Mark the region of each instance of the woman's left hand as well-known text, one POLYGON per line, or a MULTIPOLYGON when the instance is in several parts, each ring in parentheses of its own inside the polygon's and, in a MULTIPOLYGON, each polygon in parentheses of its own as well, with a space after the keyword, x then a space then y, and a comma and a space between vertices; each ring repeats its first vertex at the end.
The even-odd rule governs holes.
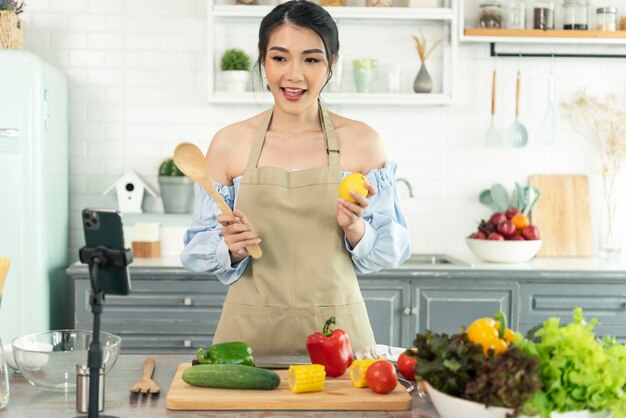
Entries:
POLYGON ((363 217, 365 209, 368 205, 368 199, 377 193, 376 189, 369 183, 364 183, 369 195, 365 197, 351 190, 350 194, 356 201, 356 203, 352 203, 338 197, 337 212, 337 218, 339 226, 343 228, 349 243, 354 247, 359 242, 365 231, 365 227, 363 217))

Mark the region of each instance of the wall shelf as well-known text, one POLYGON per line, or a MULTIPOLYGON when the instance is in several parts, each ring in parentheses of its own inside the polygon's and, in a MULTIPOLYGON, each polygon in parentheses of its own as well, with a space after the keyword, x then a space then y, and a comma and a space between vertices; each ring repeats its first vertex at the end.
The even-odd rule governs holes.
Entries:
MULTIPOLYGON (((456 61, 458 34, 458 22, 457 1, 445 1, 444 5, 449 7, 429 8, 391 7, 324 7, 339 25, 342 49, 340 56, 344 60, 343 77, 343 88, 337 93, 322 92, 322 99, 330 105, 354 105, 373 106, 386 105, 417 106, 450 105, 454 98, 454 66, 456 61), (351 59, 362 57, 376 57, 381 62, 380 77, 384 77, 384 62, 403 61, 403 80, 402 88, 399 93, 383 93, 386 89, 381 84, 375 93, 356 93, 348 77, 352 78, 351 59), (419 70, 419 59, 411 38, 411 34, 418 34, 423 28, 428 36, 443 38, 444 42, 439 48, 434 66, 434 75, 435 88, 432 94, 417 94, 412 92, 412 80, 419 70), (400 39, 404 40, 400 46, 392 44, 400 39), (376 35, 386 41, 377 42, 376 35)), ((273 103, 273 97, 261 87, 253 73, 253 91, 242 93, 229 93, 224 91, 219 68, 220 53, 227 48, 239 48, 251 53, 256 50, 256 32, 260 21, 276 6, 266 5, 243 5, 225 4, 226 0, 207 0, 208 90, 208 102, 214 104, 244 104, 265 106, 273 103)))
POLYGON ((626 31, 605 32, 603 31, 589 30, 585 31, 579 30, 536 30, 532 29, 524 30, 500 29, 467 28, 463 30, 464 36, 462 41, 475 42, 498 43, 530 43, 553 44, 557 43, 566 44, 626 44, 626 31))

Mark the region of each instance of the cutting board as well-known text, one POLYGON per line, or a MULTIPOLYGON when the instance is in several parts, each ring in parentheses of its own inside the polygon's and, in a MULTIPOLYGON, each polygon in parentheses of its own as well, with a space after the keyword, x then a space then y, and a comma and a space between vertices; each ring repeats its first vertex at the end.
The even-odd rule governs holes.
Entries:
POLYGON ((529 178, 529 185, 537 187, 542 195, 531 211, 531 223, 539 228, 543 244, 537 256, 550 257, 588 257, 592 255, 591 221, 589 195, 589 184, 587 175, 534 175, 529 178))
POLYGON ((276 391, 220 389, 197 387, 189 385, 182 380, 182 372, 192 365, 188 364, 180 364, 171 384, 167 397, 167 408, 171 410, 407 410, 411 408, 412 402, 411 397, 404 386, 398 384, 394 391, 384 395, 374 393, 368 388, 354 388, 351 383, 347 374, 338 378, 327 378, 323 392, 292 394, 288 386, 288 370, 276 370, 282 380, 276 391))

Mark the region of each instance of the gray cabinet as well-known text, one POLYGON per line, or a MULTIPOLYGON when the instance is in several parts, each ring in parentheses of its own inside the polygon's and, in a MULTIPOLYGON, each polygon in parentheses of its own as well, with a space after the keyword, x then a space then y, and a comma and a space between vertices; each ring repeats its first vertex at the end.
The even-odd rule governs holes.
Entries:
POLYGON ((519 297, 519 286, 513 282, 472 281, 462 280, 427 280, 425 281, 414 281, 413 299, 417 314, 413 321, 413 327, 415 333, 430 330, 435 332, 452 334, 459 331, 460 326, 468 326, 476 319, 484 317, 492 317, 497 311, 502 311, 506 314, 510 327, 516 329, 518 322, 518 312, 517 305, 519 297))
POLYGON ((521 316, 520 331, 524 333, 551 317, 560 317, 562 323, 568 323, 572 321, 573 309, 580 306, 587 321, 597 317, 599 322, 595 329, 596 335, 609 335, 614 336, 622 342, 626 342, 626 284, 611 282, 605 282, 595 279, 593 284, 581 283, 574 285, 566 283, 551 282, 538 284, 534 283, 523 284, 521 290, 521 316))
POLYGON ((411 293, 410 283, 406 281, 383 279, 360 279, 359 282, 375 337, 376 343, 399 347, 405 346, 410 337, 410 319, 411 307, 410 303, 411 293))
MULTIPOLYGON (((101 330, 117 334, 123 338, 122 349, 125 354, 154 353, 194 353, 197 347, 210 345, 219 319, 227 288, 214 279, 191 280, 169 279, 150 279, 132 275, 132 293, 127 296, 107 295, 101 318, 101 330)), ((90 286, 88 278, 79 278, 74 279, 75 314, 74 323, 76 329, 92 329, 92 316, 89 301, 90 286)))

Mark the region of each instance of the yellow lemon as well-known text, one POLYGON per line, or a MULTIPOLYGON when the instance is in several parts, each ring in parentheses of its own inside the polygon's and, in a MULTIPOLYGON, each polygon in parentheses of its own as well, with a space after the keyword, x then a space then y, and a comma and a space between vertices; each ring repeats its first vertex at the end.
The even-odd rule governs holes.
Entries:
POLYGON ((338 189, 338 193, 339 197, 349 202, 356 203, 356 200, 350 195, 350 191, 353 190, 357 193, 365 197, 369 193, 365 186, 365 184, 367 181, 366 177, 360 173, 351 173, 343 179, 338 189))

